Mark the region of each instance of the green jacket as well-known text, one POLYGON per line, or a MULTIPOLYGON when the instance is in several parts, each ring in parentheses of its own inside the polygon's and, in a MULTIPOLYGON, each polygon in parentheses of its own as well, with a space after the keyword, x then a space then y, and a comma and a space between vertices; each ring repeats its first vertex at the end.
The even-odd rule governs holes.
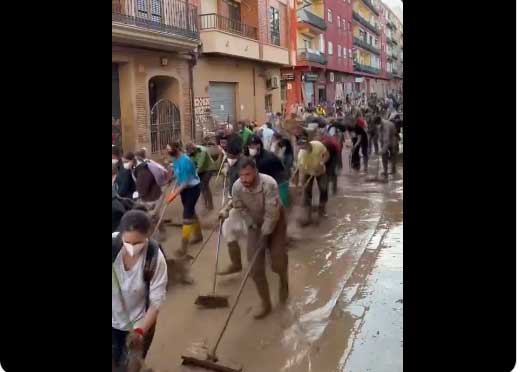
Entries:
POLYGON ((242 140, 242 144, 244 148, 247 144, 249 139, 254 133, 248 128, 244 128, 243 130, 239 132, 239 134, 242 140))
POLYGON ((205 172, 215 170, 216 166, 214 161, 208 153, 207 148, 203 146, 197 145, 197 149, 194 155, 190 156, 191 159, 194 163, 196 167, 199 174, 205 172))

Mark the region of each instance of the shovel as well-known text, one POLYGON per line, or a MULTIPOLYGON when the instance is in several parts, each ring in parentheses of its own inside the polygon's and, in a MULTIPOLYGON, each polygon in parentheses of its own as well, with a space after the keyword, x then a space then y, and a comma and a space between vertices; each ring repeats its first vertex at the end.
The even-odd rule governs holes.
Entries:
POLYGON ((211 295, 204 295, 198 296, 195 302, 196 305, 207 308, 220 308, 229 306, 227 296, 216 296, 216 280, 217 274, 220 245, 222 233, 222 227, 223 221, 221 221, 219 227, 217 247, 216 252, 215 265, 213 279, 213 291, 211 295))

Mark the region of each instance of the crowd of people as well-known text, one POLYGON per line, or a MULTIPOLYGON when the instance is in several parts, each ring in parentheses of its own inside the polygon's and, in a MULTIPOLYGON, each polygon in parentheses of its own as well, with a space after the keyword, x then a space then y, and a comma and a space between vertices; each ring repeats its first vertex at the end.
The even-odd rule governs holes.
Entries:
POLYGON ((391 166, 390 173, 395 175, 402 122, 402 114, 395 99, 371 97, 361 104, 346 102, 326 111, 323 106, 307 107, 304 113, 294 113, 285 120, 281 114, 269 114, 263 126, 249 121, 239 121, 234 131, 227 128, 218 131, 203 144, 172 142, 165 149, 169 157, 167 163, 161 164, 147 157, 146 149, 121 155, 119 148, 112 146, 112 234, 113 289, 112 330, 113 368, 125 368, 134 349, 144 358, 152 341, 159 309, 166 295, 171 260, 189 258, 189 246, 203 242, 201 224, 195 208, 202 193, 203 208, 209 213, 215 208, 210 180, 217 175, 223 179, 222 202, 218 215, 230 260, 229 266, 218 271, 218 275, 225 276, 243 272, 241 241, 245 241, 248 261, 252 266, 251 276, 262 304, 253 316, 259 320, 271 313, 272 303, 265 269, 266 257, 265 251, 269 251, 271 270, 279 276, 279 303, 285 303, 289 295, 287 239, 287 218, 292 206, 299 205, 305 212, 298 221, 303 227, 311 223, 314 182, 319 190, 318 215, 326 218, 329 190, 336 195, 338 175, 344 166, 343 150, 349 148, 349 169, 360 174, 368 172, 369 156, 380 156, 383 164, 382 177, 389 178, 388 162, 391 166), (166 207, 179 197, 182 204, 182 232, 173 257, 167 257, 159 243, 165 239, 163 215, 166 207), (291 197, 291 187, 302 189, 302 201, 291 197), (264 250, 251 262, 258 249, 264 250))

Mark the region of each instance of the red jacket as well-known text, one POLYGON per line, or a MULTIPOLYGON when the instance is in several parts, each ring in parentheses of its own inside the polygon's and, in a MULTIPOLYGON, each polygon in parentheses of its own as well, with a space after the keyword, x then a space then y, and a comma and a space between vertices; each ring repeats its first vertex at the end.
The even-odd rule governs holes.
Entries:
POLYGON ((364 118, 360 117, 359 117, 356 122, 356 124, 360 127, 364 129, 366 128, 366 122, 364 118))

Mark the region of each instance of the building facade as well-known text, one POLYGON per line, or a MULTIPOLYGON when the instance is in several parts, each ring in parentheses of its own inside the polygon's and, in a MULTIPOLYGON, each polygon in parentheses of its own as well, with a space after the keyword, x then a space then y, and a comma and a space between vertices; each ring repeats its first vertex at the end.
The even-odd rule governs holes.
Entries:
POLYGON ((403 47, 403 28, 402 23, 399 19, 387 6, 383 4, 383 9, 381 22, 382 24, 385 41, 385 50, 386 48, 384 71, 388 78, 388 83, 386 93, 402 93, 403 63, 402 59, 403 47))
POLYGON ((197 117, 198 127, 208 126, 208 122, 232 124, 241 119, 255 120, 261 123, 266 120, 266 112, 282 112, 282 103, 280 67, 289 64, 288 11, 287 0, 204 0, 201 4, 199 17, 200 21, 201 55, 194 69, 195 80, 194 85, 196 111, 202 115, 197 117), (204 118, 202 114, 203 110, 208 114, 204 118), (204 110, 199 107, 204 106, 204 110))
POLYGON ((178 0, 112 0, 112 142, 126 151, 132 151, 145 146, 153 156, 157 156, 162 152, 169 141, 193 137, 193 111, 192 90, 190 86, 192 67, 196 60, 194 52, 200 43, 197 21, 197 3, 178 0))
POLYGON ((325 73, 327 60, 325 52, 325 32, 327 28, 322 0, 290 0, 289 6, 290 16, 290 32, 291 66, 282 69, 282 83, 287 105, 286 113, 294 112, 297 105, 302 105, 315 104, 326 99, 326 78, 325 73))

